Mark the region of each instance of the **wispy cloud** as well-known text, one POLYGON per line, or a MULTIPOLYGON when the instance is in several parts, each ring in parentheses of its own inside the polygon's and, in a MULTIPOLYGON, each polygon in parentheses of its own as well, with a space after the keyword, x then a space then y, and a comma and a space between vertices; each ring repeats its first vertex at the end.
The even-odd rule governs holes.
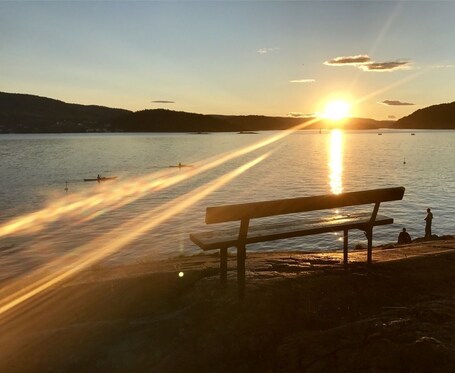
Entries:
POLYGON ((381 102, 378 103, 385 105, 392 106, 410 106, 415 105, 414 103, 404 102, 397 100, 385 100, 381 102))
POLYGON ((332 66, 353 66, 358 68, 364 71, 383 72, 392 71, 400 69, 410 69, 410 62, 408 61, 399 60, 382 62, 376 62, 371 59, 368 55, 355 55, 353 56, 344 56, 336 57, 330 60, 324 62, 325 65, 332 66))
POLYGON ((372 71, 381 72, 392 71, 402 69, 407 69, 411 66, 409 61, 397 61, 379 62, 375 62, 359 66, 359 68, 365 71, 372 71))
POLYGON ((150 102, 155 103, 168 104, 172 104, 176 102, 175 101, 165 100, 155 100, 150 102))
POLYGON ((257 50, 257 53, 261 54, 265 54, 278 50, 278 48, 259 48, 261 49, 257 50))
POLYGON ((443 68, 441 69, 448 68, 453 68, 455 65, 451 64, 438 64, 431 67, 436 68, 443 68))
POLYGON ((297 79, 295 80, 291 80, 288 82, 293 83, 310 83, 315 82, 315 79, 297 79))
POLYGON ((372 62, 369 56, 367 55, 356 55, 354 56, 346 56, 336 57, 330 60, 324 62, 325 65, 334 66, 342 66, 351 65, 356 66, 365 64, 370 63, 372 62))
POLYGON ((291 112, 287 114, 288 117, 295 118, 312 118, 317 117, 317 115, 316 113, 306 114, 299 112, 291 112))

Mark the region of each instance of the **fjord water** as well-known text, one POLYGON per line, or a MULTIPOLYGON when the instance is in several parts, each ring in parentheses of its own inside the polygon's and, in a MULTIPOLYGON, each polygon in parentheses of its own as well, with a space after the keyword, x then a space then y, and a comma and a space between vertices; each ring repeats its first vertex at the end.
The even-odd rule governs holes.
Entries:
MULTIPOLYGON (((374 245, 395 242, 401 228, 405 226, 413 238, 423 236, 426 207, 431 207, 434 215, 433 234, 453 234, 455 195, 455 132, 445 131, 401 131, 383 130, 380 135, 375 131, 325 131, 321 134, 311 131, 296 132, 247 154, 242 155, 201 174, 194 175, 205 163, 276 135, 277 131, 255 134, 216 133, 210 134, 124 134, 0 135, 0 225, 8 224, 13 219, 44 208, 50 204, 72 198, 86 198, 98 193, 108 197, 111 190, 120 193, 118 187, 124 185, 125 194, 129 193, 128 185, 149 174, 148 180, 184 175, 189 177, 173 186, 147 194, 135 189, 136 196, 123 205, 99 211, 93 219, 67 216, 54 220, 45 230, 0 238, 0 262, 3 278, 28 270, 64 255, 78 255, 77 248, 95 239, 101 239, 100 244, 110 246, 109 237, 103 242, 103 235, 129 221, 184 195, 189 199, 196 188, 208 184, 250 160, 267 153, 267 158, 209 195, 139 236, 103 260, 112 263, 131 263, 151 260, 163 257, 198 253, 199 249, 188 240, 189 233, 210 228, 204 224, 205 207, 209 206, 334 193, 404 185, 406 189, 404 200, 381 204, 380 212, 393 217, 396 224, 374 228, 374 245), (103 183, 83 182, 83 178, 93 178, 98 176, 118 176, 117 180, 103 183), (187 168, 169 167, 180 163, 195 165, 187 168)), ((284 240, 249 246, 249 250, 330 250, 342 248, 340 235, 326 234, 298 239, 284 240)), ((365 243, 364 233, 353 231, 350 235, 350 247, 365 243)), ((159 217, 151 214, 143 224, 159 217)), ((324 214, 342 213, 346 211, 331 211, 324 214)))

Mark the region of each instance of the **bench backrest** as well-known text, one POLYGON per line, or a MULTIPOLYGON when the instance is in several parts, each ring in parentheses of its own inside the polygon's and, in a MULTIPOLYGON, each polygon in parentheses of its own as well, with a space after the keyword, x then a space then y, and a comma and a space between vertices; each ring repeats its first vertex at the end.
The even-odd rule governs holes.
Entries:
POLYGON ((393 187, 380 189, 325 195, 268 201, 210 207, 206 209, 206 223, 210 224, 273 216, 286 214, 312 211, 375 203, 397 200, 401 200, 403 198, 405 187, 393 187))

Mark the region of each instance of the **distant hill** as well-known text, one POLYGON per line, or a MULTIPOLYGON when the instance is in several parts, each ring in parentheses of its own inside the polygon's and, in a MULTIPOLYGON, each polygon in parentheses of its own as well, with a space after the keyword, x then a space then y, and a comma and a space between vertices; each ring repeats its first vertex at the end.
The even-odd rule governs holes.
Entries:
POLYGON ((52 133, 73 132, 110 131, 112 119, 131 112, 121 109, 114 109, 106 107, 90 105, 69 104, 58 100, 37 96, 25 94, 19 94, 0 92, 0 132, 31 133, 48 132, 52 133))
POLYGON ((207 115, 161 109, 145 110, 133 112, 127 110, 89 105, 70 104, 54 99, 24 94, 16 94, 0 92, 0 133, 35 133, 104 132, 230 132, 276 130, 285 130, 304 123, 303 129, 330 129, 338 125, 342 128, 358 130, 367 129, 375 129, 390 126, 390 121, 376 121, 372 119, 352 118, 336 124, 319 120, 310 124, 311 118, 274 117, 253 115, 241 116, 217 115, 207 115))
POLYGON ((222 132, 239 131, 239 127, 229 122, 214 116, 184 112, 161 109, 155 109, 151 110, 144 110, 120 116, 113 120, 113 129, 118 131, 133 132, 222 132))
POLYGON ((430 106, 426 108, 420 109, 409 115, 398 120, 394 126, 394 128, 412 129, 455 129, 455 102, 448 103, 430 106))
MULTIPOLYGON (((251 131, 286 130, 303 123, 302 129, 329 129, 338 126, 336 124, 319 120, 305 127, 305 123, 310 122, 311 118, 272 117, 255 115, 243 116, 212 115, 206 115, 160 109, 146 110, 127 114, 113 120, 113 129, 131 132, 218 132, 251 131)), ((390 126, 394 122, 388 121, 377 121, 372 119, 356 118, 350 118, 340 124, 340 128, 353 130, 376 129, 390 126)))

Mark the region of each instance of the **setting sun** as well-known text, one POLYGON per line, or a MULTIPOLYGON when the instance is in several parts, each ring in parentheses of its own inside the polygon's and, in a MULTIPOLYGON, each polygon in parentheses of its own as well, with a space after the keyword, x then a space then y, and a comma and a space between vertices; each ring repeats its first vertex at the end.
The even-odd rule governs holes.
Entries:
POLYGON ((350 115, 350 105, 348 102, 341 100, 337 100, 335 101, 330 101, 325 107, 323 115, 324 118, 336 121, 344 119, 350 115))

